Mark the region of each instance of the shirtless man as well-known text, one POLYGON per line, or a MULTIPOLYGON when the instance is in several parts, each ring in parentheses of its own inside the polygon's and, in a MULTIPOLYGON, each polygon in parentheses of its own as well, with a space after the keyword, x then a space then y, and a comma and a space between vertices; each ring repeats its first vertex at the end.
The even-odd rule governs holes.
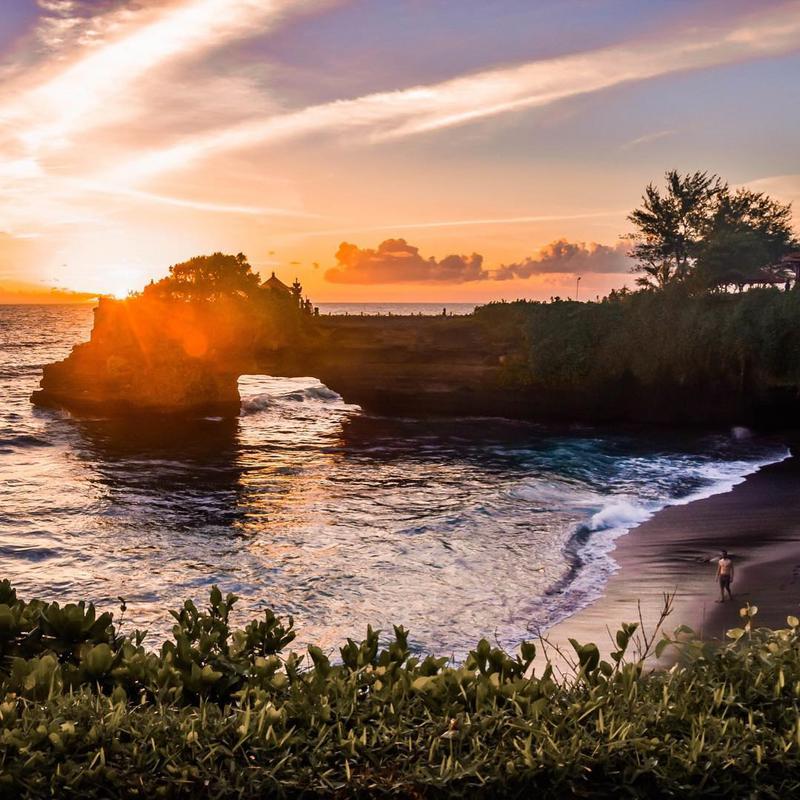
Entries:
POLYGON ((716 573, 716 578, 719 582, 721 598, 718 602, 724 602, 725 596, 725 591, 727 591, 729 599, 733 600, 730 587, 734 576, 734 569, 732 561, 729 557, 726 550, 722 550, 718 563, 716 573))

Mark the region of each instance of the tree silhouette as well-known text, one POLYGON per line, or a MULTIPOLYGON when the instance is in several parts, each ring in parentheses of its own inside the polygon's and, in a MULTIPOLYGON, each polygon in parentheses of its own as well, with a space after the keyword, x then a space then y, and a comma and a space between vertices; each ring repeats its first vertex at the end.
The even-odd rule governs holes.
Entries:
POLYGON ((780 258, 796 245, 791 225, 791 205, 775 202, 762 193, 741 189, 732 194, 726 185, 717 198, 713 214, 697 252, 697 278, 701 286, 712 289, 734 286, 741 291, 746 285, 785 281, 789 274, 779 266, 780 258))
POLYGON ((643 287, 662 288, 674 281, 684 279, 688 274, 696 258, 698 246, 705 230, 714 199, 724 186, 719 178, 706 172, 697 172, 685 175, 673 170, 666 173, 666 188, 664 192, 652 183, 646 187, 641 207, 633 211, 628 218, 638 230, 630 237, 635 243, 630 255, 639 262, 633 271, 644 273, 636 281, 643 287))
POLYGON ((791 206, 773 200, 764 194, 744 189, 734 191, 716 175, 700 172, 683 175, 674 170, 666 173, 666 187, 663 191, 651 183, 646 187, 641 206, 627 217, 637 230, 629 238, 635 243, 629 255, 638 260, 633 272, 641 273, 637 281, 641 287, 663 289, 669 284, 685 282, 696 289, 716 289, 734 285, 738 287, 783 279, 778 263, 780 257, 797 245, 791 225, 791 206))
POLYGON ((259 276, 254 272, 243 252, 234 256, 218 252, 208 256, 198 256, 170 267, 168 276, 144 289, 146 294, 190 301, 213 301, 223 298, 251 298, 257 293, 260 283, 259 276))

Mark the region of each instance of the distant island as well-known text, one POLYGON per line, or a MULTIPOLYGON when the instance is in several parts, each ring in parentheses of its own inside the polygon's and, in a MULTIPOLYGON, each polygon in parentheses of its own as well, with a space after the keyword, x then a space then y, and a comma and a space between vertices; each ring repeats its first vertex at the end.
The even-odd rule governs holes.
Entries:
POLYGON ((800 410, 800 347, 797 334, 800 315, 800 247, 791 226, 791 208, 752 190, 733 190, 715 175, 671 172, 666 174, 666 187, 647 186, 641 204, 629 217, 637 232, 629 237, 638 290, 613 291, 599 303, 564 300, 489 303, 467 317, 320 316, 297 282, 290 288, 274 275, 262 282, 243 254, 200 256, 170 268, 168 276, 123 300, 100 298, 90 342, 76 346, 67 360, 47 366, 33 403, 108 414, 197 413, 237 416, 239 375, 314 376, 351 402, 377 413, 431 415, 489 415, 546 421, 629 422, 708 424, 739 422, 764 426, 793 426, 800 410))

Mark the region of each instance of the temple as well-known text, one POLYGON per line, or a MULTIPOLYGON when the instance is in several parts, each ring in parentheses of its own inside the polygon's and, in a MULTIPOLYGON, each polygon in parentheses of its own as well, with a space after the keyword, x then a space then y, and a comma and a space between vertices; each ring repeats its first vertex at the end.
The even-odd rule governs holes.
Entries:
POLYGON ((303 289, 301 284, 296 277, 291 287, 282 282, 273 271, 270 278, 264 281, 260 286, 282 297, 291 298, 298 309, 309 315, 319 315, 319 309, 315 307, 308 297, 303 298, 303 289))

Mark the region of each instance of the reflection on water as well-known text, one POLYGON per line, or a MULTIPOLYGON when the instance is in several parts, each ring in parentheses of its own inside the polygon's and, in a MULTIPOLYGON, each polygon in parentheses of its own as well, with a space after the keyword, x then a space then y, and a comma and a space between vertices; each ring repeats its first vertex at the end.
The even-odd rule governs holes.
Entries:
POLYGON ((500 420, 423 421, 369 418, 313 379, 242 378, 243 414, 238 420, 84 420, 31 408, 26 398, 38 379, 41 364, 66 354, 70 344, 85 337, 91 318, 83 309, 40 309, 21 312, 0 309, 2 418, 4 426, 0 449, 0 572, 14 581, 23 595, 67 599, 89 598, 111 606, 123 594, 135 624, 162 632, 171 624, 165 610, 190 596, 202 601, 213 582, 242 596, 241 618, 267 606, 295 615, 302 638, 332 649, 346 636, 361 634, 368 623, 386 628, 391 622, 406 624, 419 648, 460 654, 482 634, 511 644, 536 627, 559 618, 596 595, 613 564, 606 555, 614 536, 669 502, 730 486, 758 464, 781 456, 783 449, 774 443, 726 436, 611 434, 588 430, 556 431, 500 420))

